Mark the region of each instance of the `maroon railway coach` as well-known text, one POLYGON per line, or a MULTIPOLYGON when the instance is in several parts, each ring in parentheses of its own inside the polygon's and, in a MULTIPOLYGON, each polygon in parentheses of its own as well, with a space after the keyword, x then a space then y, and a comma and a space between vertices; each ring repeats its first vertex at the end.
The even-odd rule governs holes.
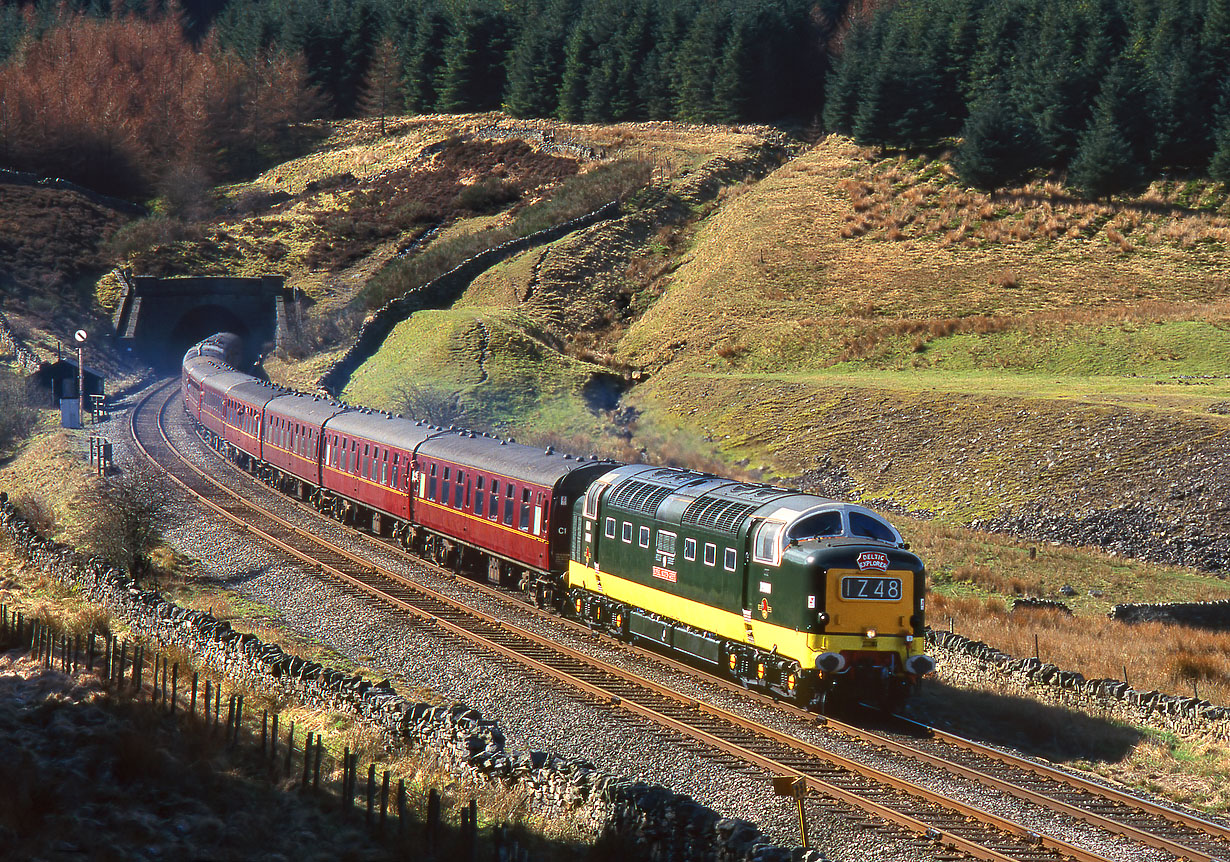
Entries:
POLYGON ((264 406, 264 426, 260 438, 261 447, 257 456, 264 464, 265 478, 275 486, 306 499, 310 499, 321 485, 321 455, 325 424, 330 418, 351 409, 339 403, 306 394, 278 391, 264 406))
POLYGON ((416 448, 412 520, 425 532, 424 551, 437 562, 459 568, 478 568, 485 564, 489 581, 508 581, 520 577, 526 584, 538 581, 525 570, 560 573, 567 570, 573 505, 592 480, 610 470, 611 462, 580 459, 471 432, 431 436, 416 448), (481 553, 480 559, 463 559, 475 550, 481 553))

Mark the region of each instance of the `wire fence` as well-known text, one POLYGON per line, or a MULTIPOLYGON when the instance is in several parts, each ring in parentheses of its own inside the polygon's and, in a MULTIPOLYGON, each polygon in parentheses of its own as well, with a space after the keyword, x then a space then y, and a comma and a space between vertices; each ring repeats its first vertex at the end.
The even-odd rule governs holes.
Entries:
POLYGON ((119 639, 110 634, 78 636, 44 620, 26 617, 22 611, 0 603, 0 648, 21 650, 47 670, 66 674, 93 673, 109 689, 149 703, 153 708, 220 742, 225 748, 257 753, 268 781, 286 788, 292 780, 299 793, 350 819, 360 818, 374 837, 396 851, 399 858, 437 858, 473 862, 483 859, 522 861, 530 857, 504 825, 492 826, 487 840, 480 846, 478 801, 461 807, 457 826, 444 822, 441 792, 431 787, 418 808, 409 800, 406 781, 370 762, 363 770, 358 752, 343 744, 341 754, 325 743, 324 734, 308 731, 297 737, 295 721, 283 722, 279 713, 247 709, 243 693, 224 692, 221 684, 190 669, 147 647, 145 643, 119 639))

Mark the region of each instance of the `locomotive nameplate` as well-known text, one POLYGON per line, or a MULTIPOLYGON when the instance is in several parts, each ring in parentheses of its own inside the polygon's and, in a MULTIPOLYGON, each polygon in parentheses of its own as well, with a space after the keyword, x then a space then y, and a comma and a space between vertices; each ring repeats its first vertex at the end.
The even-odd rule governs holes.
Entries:
POLYGON ((849 600, 898 601, 902 599, 902 581, 897 578, 865 577, 842 577, 841 582, 841 598, 849 600))

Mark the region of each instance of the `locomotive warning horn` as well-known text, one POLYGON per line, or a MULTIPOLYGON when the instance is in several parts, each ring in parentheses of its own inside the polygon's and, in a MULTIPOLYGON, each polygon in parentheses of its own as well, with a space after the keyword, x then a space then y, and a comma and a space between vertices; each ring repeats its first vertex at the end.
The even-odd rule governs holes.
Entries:
POLYGON ((838 673, 845 669, 847 663, 845 658, 841 654, 833 652, 828 652, 818 655, 815 662, 817 669, 829 673, 838 673))

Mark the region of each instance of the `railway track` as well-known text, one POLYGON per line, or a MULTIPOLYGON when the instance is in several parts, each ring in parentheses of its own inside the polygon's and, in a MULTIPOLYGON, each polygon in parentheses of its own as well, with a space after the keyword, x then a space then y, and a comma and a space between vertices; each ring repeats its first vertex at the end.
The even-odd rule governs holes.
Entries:
MULTIPOLYGON (((263 510, 194 465, 175 448, 164 428, 164 418, 177 402, 175 385, 169 384, 145 397, 131 413, 132 434, 142 452, 208 507, 314 569, 467 642, 587 694, 608 707, 636 714, 706 755, 788 778, 825 799, 848 805, 934 845, 930 854, 944 857, 946 847, 957 854, 988 860, 1102 860, 1106 857, 945 796, 872 765, 805 742, 674 691, 462 603, 425 586, 373 565, 370 561, 263 510)), ((1230 861, 1230 829, 970 741, 917 725, 892 736, 830 721, 827 729, 867 742, 881 754, 923 763, 1153 848, 1178 859, 1230 861)), ((789 707, 782 707, 814 721, 816 717, 789 707)), ((386 548, 387 542, 366 536, 386 548)))

